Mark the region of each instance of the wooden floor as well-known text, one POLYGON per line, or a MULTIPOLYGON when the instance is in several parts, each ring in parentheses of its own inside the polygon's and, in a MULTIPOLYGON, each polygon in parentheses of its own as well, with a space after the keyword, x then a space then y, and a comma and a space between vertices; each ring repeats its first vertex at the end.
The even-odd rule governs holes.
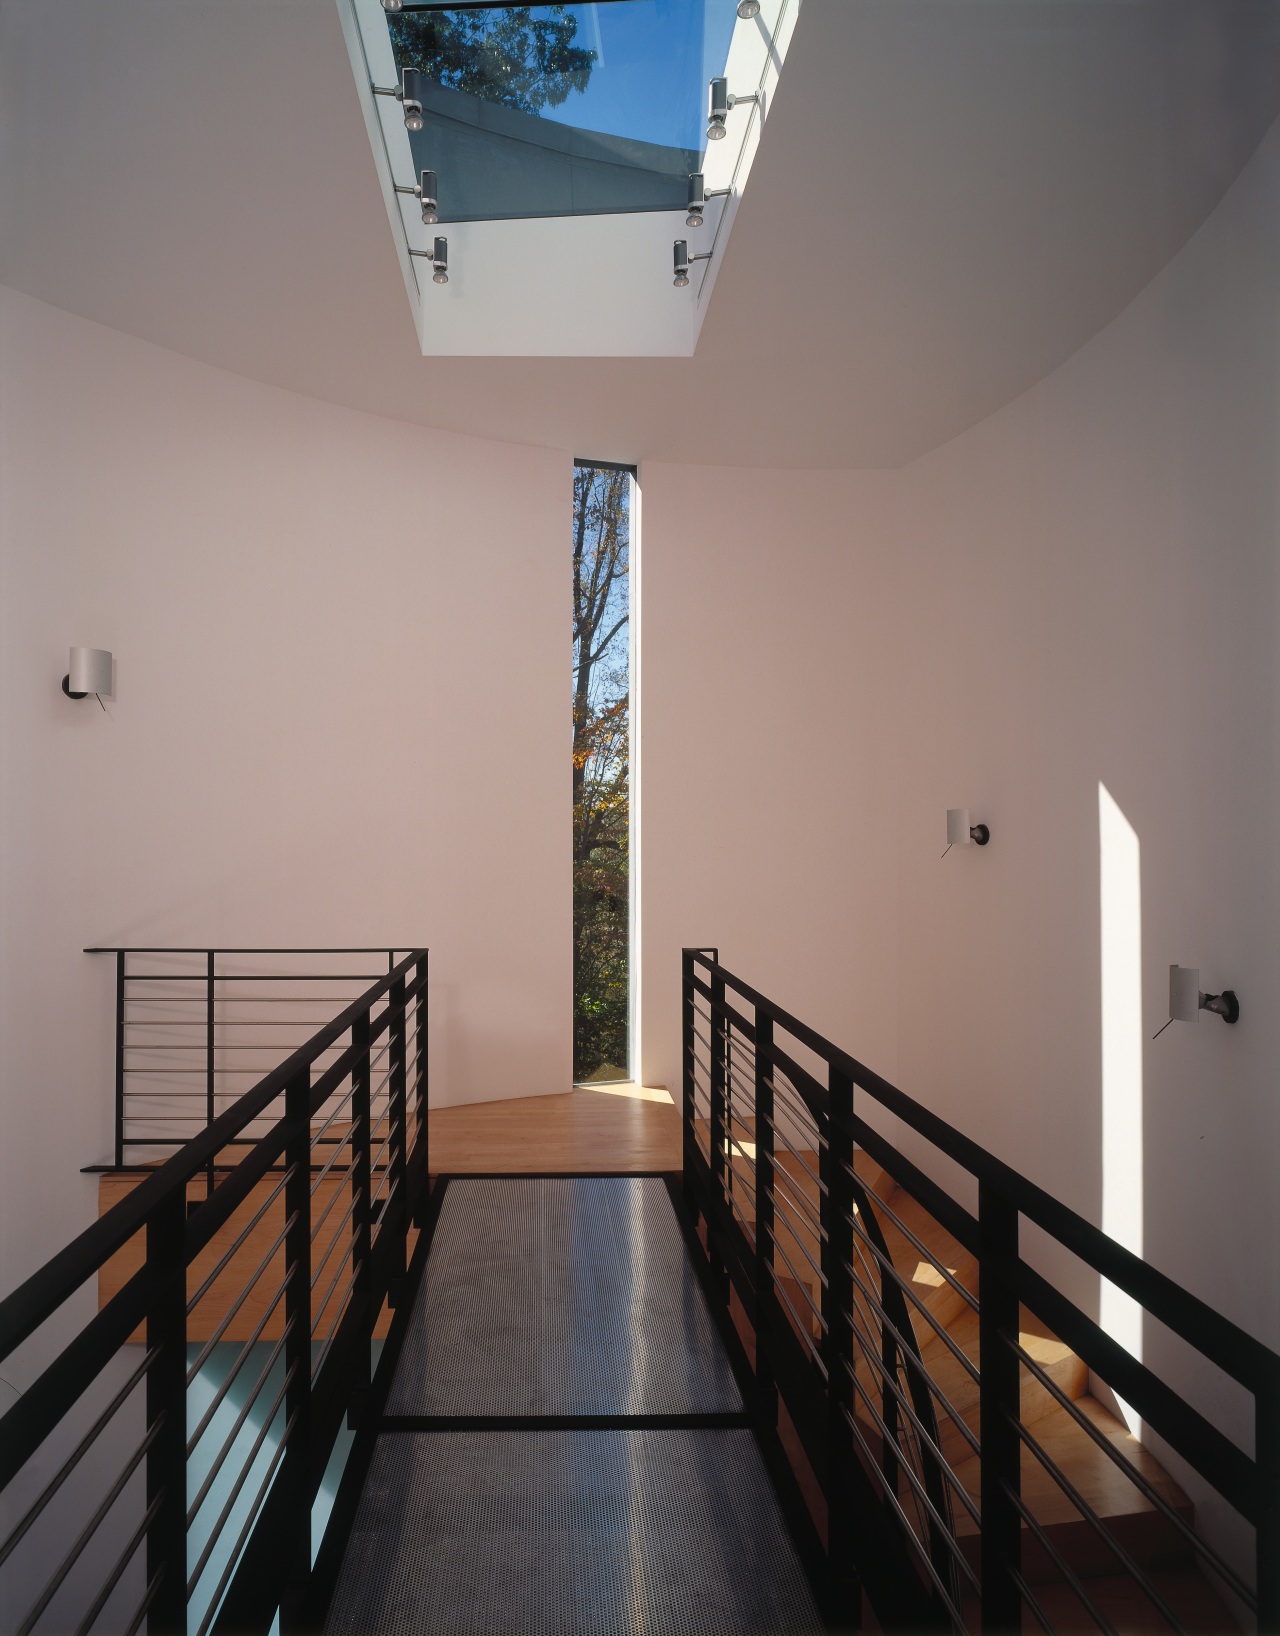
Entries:
POLYGON ((679 1170, 681 1163, 681 1134, 679 1113, 667 1091, 620 1084, 579 1088, 563 1094, 433 1109, 429 1115, 429 1167, 434 1174, 609 1171, 646 1172, 679 1170))

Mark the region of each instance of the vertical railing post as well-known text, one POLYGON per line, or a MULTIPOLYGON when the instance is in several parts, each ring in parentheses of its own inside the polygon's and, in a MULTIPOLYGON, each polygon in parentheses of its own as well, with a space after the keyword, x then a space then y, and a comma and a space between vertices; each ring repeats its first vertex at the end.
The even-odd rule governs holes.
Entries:
POLYGON ((356 1364, 348 1422, 350 1429, 357 1430, 370 1384, 371 1356, 370 1348, 378 1313, 373 1309, 372 1286, 370 1017, 367 1010, 352 1023, 352 1044, 357 1054, 352 1071, 352 1230, 353 1302, 364 1311, 364 1332, 356 1364))
POLYGON ((1261 1632, 1280 1631, 1280 1370, 1273 1365, 1255 1391, 1255 1458, 1257 1469, 1259 1500, 1256 1528, 1256 1569, 1257 1629, 1261 1632))
MULTIPOLYGON (((206 1127, 214 1122, 215 1115, 215 975, 216 951, 209 950, 206 956, 206 1127)), ((211 1153, 207 1166, 206 1181, 206 1197, 211 1197, 214 1187, 214 1159, 211 1153)))
POLYGON ((1020 1495, 1020 1396, 1019 1363, 1014 1347, 1018 1342, 1019 1312, 1016 1278, 1019 1226, 1017 1209, 988 1182, 979 1183, 979 1298, 981 1475, 980 1479, 982 1620, 983 1633, 1020 1631, 1022 1601, 1017 1579, 1021 1565, 1021 1519, 1014 1497, 1020 1495))
POLYGON ((694 1158, 697 1152, 696 1129, 696 1069, 694 1023, 694 951, 686 948, 682 953, 682 1002, 681 1019, 682 1041, 682 1178, 685 1204, 692 1222, 696 1214, 695 1175, 694 1158))
POLYGON ((281 1559, 280 1629, 284 1636, 302 1629, 310 1577, 311 1555, 311 1358, 312 1312, 310 1070, 304 1067, 285 1087, 286 1144, 285 1329, 284 1354, 286 1374, 284 1452, 279 1479, 287 1496, 281 1559))
POLYGON ((145 1231, 148 1284, 147 1346, 157 1350, 146 1376, 146 1408, 148 1432, 159 1426, 146 1455, 147 1506, 158 1505, 146 1536, 147 1582, 149 1587, 159 1574, 159 1585, 147 1615, 150 1636, 178 1636, 186 1630, 186 1317, 186 1226, 185 1187, 177 1186, 150 1212, 145 1231))
POLYGON ((755 1358, 755 1412, 758 1423, 765 1431, 774 1431, 777 1421, 777 1389, 771 1361, 771 1331, 774 1313, 773 1290, 774 1267, 775 1115, 772 1069, 773 1021, 758 1004, 755 1009, 754 1139, 755 1143, 755 1307, 753 1318, 756 1339, 755 1358))
POLYGON ((415 1019, 415 1070, 416 1150, 420 1155, 418 1162, 422 1183, 419 1198, 416 1204, 415 1223, 421 1226, 421 1214, 427 1198, 429 1169, 429 1067, 428 1044, 428 955, 425 951, 414 965, 417 987, 415 1019))
POLYGON ((118 1168, 123 1166, 125 1109, 124 1104, 125 1021, 126 961, 125 950, 116 951, 115 1040, 115 1163, 118 1168))
POLYGON ((406 1268, 405 1246, 408 1221, 406 1206, 407 1181, 406 1020, 405 984, 403 976, 392 983, 389 998, 389 1145, 388 1154, 389 1176, 386 1206, 384 1210, 384 1230, 390 1234, 389 1300, 392 1307, 396 1305, 406 1268))
MULTIPOLYGON (((717 1209, 727 1205, 726 1173, 727 1157, 726 1106, 726 1054, 725 985, 723 977, 713 973, 710 982, 710 1072, 709 1077, 711 1186, 717 1209)), ((722 1299, 729 1300, 729 1276, 723 1249, 723 1229, 718 1220, 709 1219, 707 1226, 713 1278, 722 1299)))
POLYGON ((827 1466, 829 1619, 840 1629, 857 1630, 861 1622, 861 1586, 854 1564, 855 1540, 851 1421, 854 1410, 853 1282, 852 1278, 854 1197, 853 1082, 847 1074, 832 1065, 829 1070, 829 1112, 825 1145, 819 1144, 820 1175, 826 1190, 820 1197, 820 1215, 823 1231, 820 1259, 824 1280, 821 1295, 827 1380, 827 1466))

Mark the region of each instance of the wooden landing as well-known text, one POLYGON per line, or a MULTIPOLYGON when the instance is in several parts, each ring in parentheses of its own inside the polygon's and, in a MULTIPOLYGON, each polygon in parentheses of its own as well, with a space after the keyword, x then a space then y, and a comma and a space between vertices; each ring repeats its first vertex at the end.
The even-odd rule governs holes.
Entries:
POLYGON ((433 1109, 428 1116, 429 1166, 434 1174, 612 1171, 634 1173, 677 1171, 681 1166, 680 1114, 668 1092, 627 1083, 579 1088, 566 1093, 433 1109))
MULTIPOLYGON (((680 1117, 667 1091, 621 1084, 579 1089, 564 1094, 437 1109, 429 1114, 429 1163, 432 1174, 611 1171, 637 1173, 678 1170, 681 1162, 680 1117)), ((277 1242, 285 1221, 282 1196, 269 1203, 228 1266, 189 1315, 188 1338, 202 1342, 214 1334, 248 1281, 253 1287, 222 1333, 225 1341, 276 1340, 283 1329, 283 1303, 271 1304, 281 1287, 285 1258, 277 1242)), ((317 1279, 313 1294, 313 1319, 322 1333, 335 1315, 350 1275, 351 1234, 342 1159, 337 1175, 317 1180, 312 1201, 317 1279)), ((192 1296, 281 1180, 278 1172, 265 1178, 189 1270, 188 1287, 192 1296)), ((104 1305, 143 1264, 145 1240, 140 1232, 103 1267, 99 1276, 99 1306, 104 1305)), ((102 1215, 145 1179, 146 1169, 100 1176, 98 1213, 102 1215)), ((186 1192, 192 1208, 206 1196, 203 1177, 190 1183, 186 1192)), ((383 1310, 374 1335, 385 1337, 390 1312, 383 1310)), ((142 1327, 132 1339, 142 1341, 145 1331, 142 1327)), ((235 1144, 225 1152, 233 1160, 235 1144)))

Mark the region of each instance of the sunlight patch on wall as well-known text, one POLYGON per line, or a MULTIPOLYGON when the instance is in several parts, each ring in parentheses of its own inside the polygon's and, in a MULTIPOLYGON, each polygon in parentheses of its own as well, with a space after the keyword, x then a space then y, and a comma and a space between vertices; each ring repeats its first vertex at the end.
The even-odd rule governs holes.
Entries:
MULTIPOLYGON (((1106 787, 1099 783, 1102 1106, 1102 1230, 1139 1256, 1143 1249, 1143 1066, 1141 967, 1141 896, 1139 837, 1106 787)), ((1108 1333, 1137 1359, 1142 1359, 1142 1310, 1134 1299, 1104 1280, 1101 1288, 1100 1323, 1108 1333)), ((1131 1431, 1137 1431, 1137 1417, 1125 1404, 1120 1406, 1131 1431)))

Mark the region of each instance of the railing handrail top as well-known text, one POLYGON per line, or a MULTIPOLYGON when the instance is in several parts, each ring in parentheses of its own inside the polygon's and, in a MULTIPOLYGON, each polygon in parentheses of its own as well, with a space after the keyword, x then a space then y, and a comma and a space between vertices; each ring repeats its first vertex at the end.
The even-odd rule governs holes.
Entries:
POLYGON ((177 1187, 182 1187, 269 1104, 295 1074, 308 1067, 428 951, 416 948, 201 1131, 153 1171, 138 1185, 0 1301, 0 1360, 8 1356, 102 1266, 141 1227, 157 1204, 177 1187))
POLYGON ((1133 1283, 1147 1286, 1141 1298, 1159 1320, 1180 1333, 1180 1329, 1152 1307, 1152 1299, 1184 1307, 1186 1326, 1202 1326, 1207 1333, 1196 1335, 1195 1346, 1235 1380, 1255 1391, 1264 1384, 1280 1387, 1280 1355, 1006 1163, 713 960, 701 949, 685 948, 683 954, 701 964, 888 1109, 979 1180, 998 1189, 1012 1205, 1087 1263, 1119 1283, 1126 1272, 1133 1283))
POLYGON ((428 952, 425 948, 415 948, 408 944, 395 944, 386 943, 376 946, 353 946, 335 947, 301 946, 286 948, 258 946, 235 947, 207 946, 194 947, 166 945, 156 946, 91 946, 81 951, 91 954, 104 953, 255 954, 368 954, 391 953, 404 949, 419 956, 428 952))

